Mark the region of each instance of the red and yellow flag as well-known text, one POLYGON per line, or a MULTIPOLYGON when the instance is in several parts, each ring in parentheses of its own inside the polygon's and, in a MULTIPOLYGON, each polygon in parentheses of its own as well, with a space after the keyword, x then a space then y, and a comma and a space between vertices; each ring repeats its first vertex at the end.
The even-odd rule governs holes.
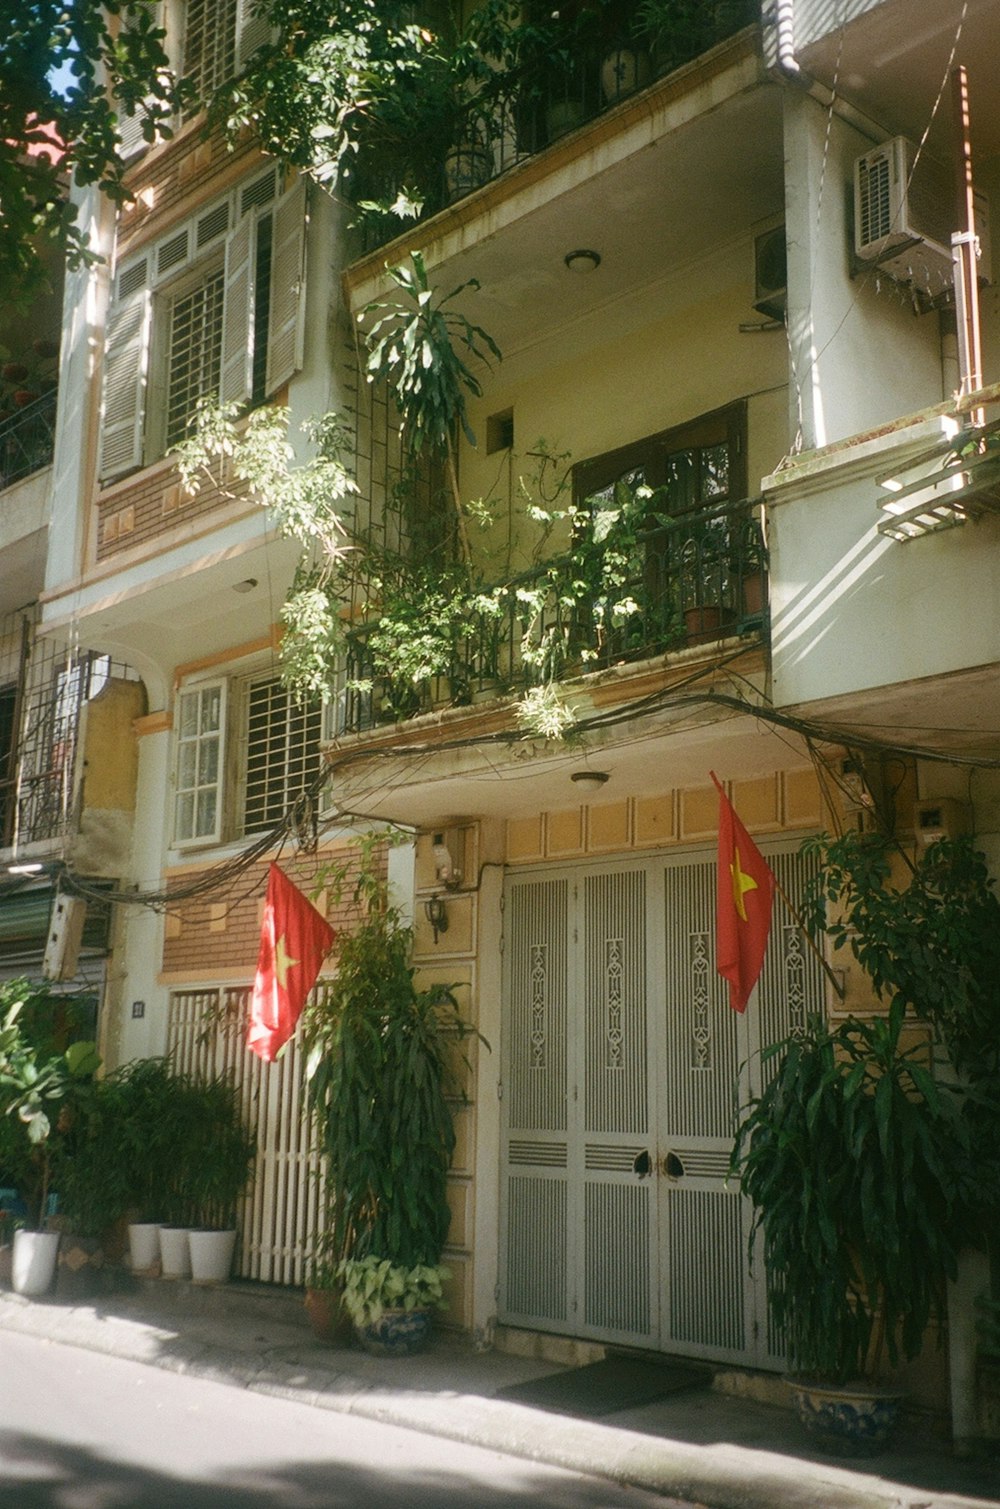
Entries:
POLYGON ((253 990, 247 1047, 269 1063, 294 1030, 302 1008, 336 933, 303 893, 272 862, 269 871, 257 969, 253 990))
POLYGON ((731 1007, 742 1014, 761 970, 769 934, 775 884, 774 875, 735 812, 715 774, 711 772, 720 800, 718 846, 716 967, 719 974, 729 981, 731 1007))

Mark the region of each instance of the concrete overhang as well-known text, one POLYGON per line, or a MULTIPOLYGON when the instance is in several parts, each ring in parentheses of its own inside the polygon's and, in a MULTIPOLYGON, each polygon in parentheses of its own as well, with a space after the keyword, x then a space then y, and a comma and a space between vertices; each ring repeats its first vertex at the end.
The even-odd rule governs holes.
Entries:
POLYGON ((723 664, 713 663, 702 649, 679 652, 639 667, 624 667, 567 684, 565 691, 586 732, 560 743, 518 737, 512 703, 450 709, 380 731, 342 738, 326 747, 331 774, 330 799, 335 811, 423 828, 455 818, 507 818, 594 801, 657 795, 667 788, 704 786, 713 767, 722 778, 750 779, 801 766, 808 758, 804 741, 784 729, 777 732, 747 709, 762 699, 766 676, 762 651, 730 641, 714 648, 723 664), (585 794, 569 779, 574 772, 588 769, 606 772, 610 780, 596 793, 585 794))

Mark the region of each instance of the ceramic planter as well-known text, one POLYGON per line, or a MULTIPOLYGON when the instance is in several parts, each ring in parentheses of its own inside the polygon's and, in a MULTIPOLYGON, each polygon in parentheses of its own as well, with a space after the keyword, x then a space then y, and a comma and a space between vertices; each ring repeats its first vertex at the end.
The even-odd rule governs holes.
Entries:
POLYGON ((356 1326, 355 1331, 362 1348, 373 1355, 393 1357, 413 1355, 423 1350, 429 1342, 432 1317, 431 1310, 385 1309, 377 1322, 356 1326))
POLYGON ((833 1386, 805 1379, 791 1378, 784 1380, 792 1393, 799 1419, 809 1437, 824 1450, 835 1455, 858 1456, 874 1455, 887 1444, 898 1421, 903 1397, 900 1393, 862 1383, 833 1386))
POLYGON ((130 1223, 128 1229, 130 1264, 134 1274, 148 1274, 158 1271, 160 1259, 159 1225, 155 1223, 130 1223))
POLYGON ((601 90, 605 103, 612 104, 635 92, 649 82, 651 68, 648 54, 629 47, 620 47, 609 53, 603 60, 600 70, 601 90))
POLYGON ((468 143, 453 147, 446 156, 444 165, 447 203, 452 203, 488 182, 493 172, 493 158, 491 150, 478 144, 468 143))
POLYGON ((230 1277, 237 1234, 235 1230, 192 1229, 188 1232, 190 1255, 190 1268, 192 1281, 196 1283, 226 1283, 230 1277))
POLYGON ((159 1226, 159 1238, 162 1276, 166 1278, 189 1278, 191 1273, 189 1234, 189 1228, 169 1226, 159 1226))
POLYGON ((15 1292, 28 1296, 38 1296, 48 1293, 52 1287, 55 1276, 60 1235, 55 1232, 38 1232, 18 1230, 14 1233, 12 1264, 12 1285, 15 1292))

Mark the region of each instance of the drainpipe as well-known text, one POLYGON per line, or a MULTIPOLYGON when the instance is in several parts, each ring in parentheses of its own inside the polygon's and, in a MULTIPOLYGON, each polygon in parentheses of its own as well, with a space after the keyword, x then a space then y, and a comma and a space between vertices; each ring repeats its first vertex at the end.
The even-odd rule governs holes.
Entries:
POLYGON ((775 46, 775 60, 771 67, 772 73, 806 92, 825 109, 834 106, 837 114, 875 145, 881 144, 890 134, 869 117, 808 74, 801 66, 796 55, 795 40, 795 0, 772 0, 769 20, 773 23, 775 46))

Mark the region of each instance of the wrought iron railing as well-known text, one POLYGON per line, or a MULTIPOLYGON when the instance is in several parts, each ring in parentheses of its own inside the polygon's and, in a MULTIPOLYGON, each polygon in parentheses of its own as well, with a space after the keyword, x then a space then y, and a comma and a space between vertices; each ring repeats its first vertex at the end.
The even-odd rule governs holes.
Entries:
POLYGON ((0 423, 0 491, 49 465, 53 458, 56 405, 57 394, 54 388, 0 423))
MULTIPOLYGON (((520 695, 528 688, 646 659, 691 645, 708 644, 730 636, 765 635, 767 627, 767 560, 759 518, 760 499, 690 512, 652 528, 633 530, 624 538, 612 531, 601 544, 583 544, 507 582, 470 591, 460 613, 438 628, 436 670, 418 677, 401 673, 390 655, 376 651, 378 620, 372 617, 351 627, 330 730, 333 734, 361 731, 381 722, 398 722, 443 705, 467 705, 503 695, 520 695)), ((413 605, 414 632, 430 638, 435 626, 420 622, 419 606, 413 605)))

